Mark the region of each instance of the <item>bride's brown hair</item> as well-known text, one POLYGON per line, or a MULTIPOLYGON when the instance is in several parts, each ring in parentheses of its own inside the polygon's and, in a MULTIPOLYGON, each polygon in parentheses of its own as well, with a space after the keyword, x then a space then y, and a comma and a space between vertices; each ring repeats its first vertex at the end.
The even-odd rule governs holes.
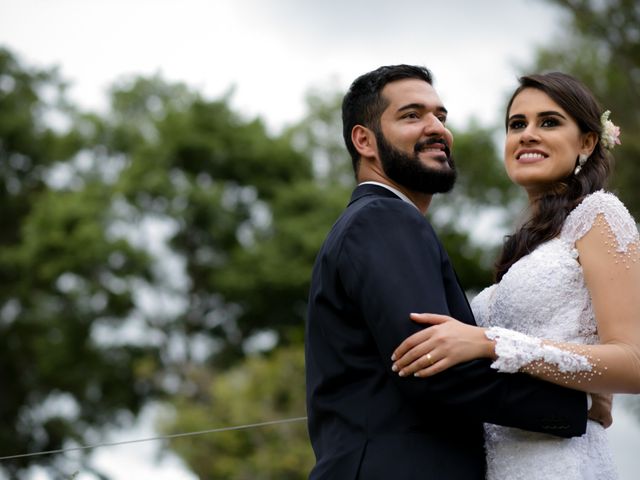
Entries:
POLYGON ((582 200, 585 196, 604 187, 611 171, 613 159, 600 140, 602 110, 594 96, 586 86, 572 76, 557 72, 524 76, 519 79, 520 86, 514 92, 507 106, 505 124, 507 129, 510 109, 515 98, 524 88, 534 88, 545 93, 566 112, 571 116, 583 133, 594 132, 598 135, 598 141, 592 154, 577 175, 571 174, 560 181, 532 203, 528 217, 515 233, 506 237, 495 267, 495 277, 498 282, 514 263, 537 248, 541 244, 558 236, 566 217, 582 200))

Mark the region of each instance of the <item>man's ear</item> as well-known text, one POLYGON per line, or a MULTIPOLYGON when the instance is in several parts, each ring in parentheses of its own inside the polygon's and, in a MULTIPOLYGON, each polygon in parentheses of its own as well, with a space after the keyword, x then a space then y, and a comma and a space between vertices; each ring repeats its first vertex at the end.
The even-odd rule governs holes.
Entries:
POLYGON ((361 125, 355 125, 351 132, 351 139, 355 148, 362 158, 369 158, 376 157, 377 153, 377 145, 375 135, 372 130, 361 125))

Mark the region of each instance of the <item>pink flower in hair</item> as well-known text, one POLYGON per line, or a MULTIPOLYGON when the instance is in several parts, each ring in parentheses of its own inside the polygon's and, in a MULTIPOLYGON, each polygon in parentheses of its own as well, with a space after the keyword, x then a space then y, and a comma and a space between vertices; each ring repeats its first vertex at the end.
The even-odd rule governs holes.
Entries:
POLYGON ((600 137, 601 142, 604 147, 610 150, 616 146, 621 144, 620 138, 620 128, 616 125, 609 119, 610 111, 608 110, 602 114, 601 119, 602 131, 600 137))

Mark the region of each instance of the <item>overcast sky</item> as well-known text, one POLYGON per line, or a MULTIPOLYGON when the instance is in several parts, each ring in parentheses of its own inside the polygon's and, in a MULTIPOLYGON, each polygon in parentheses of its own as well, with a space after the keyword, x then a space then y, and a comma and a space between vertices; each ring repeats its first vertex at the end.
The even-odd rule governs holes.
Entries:
POLYGON ((0 43, 9 47, 28 63, 44 66, 59 65, 63 76, 72 81, 72 97, 85 106, 100 108, 106 103, 106 87, 123 75, 161 73, 166 79, 186 82, 213 98, 236 86, 233 104, 248 115, 262 115, 273 129, 300 118, 304 111, 304 93, 311 87, 345 89, 356 76, 383 64, 404 63, 423 64, 434 71, 437 87, 449 110, 452 124, 462 126, 472 114, 489 123, 501 117, 505 94, 513 88, 519 71, 514 65, 529 66, 536 45, 549 45, 560 29, 560 11, 540 0, 439 1, 421 0, 118 0, 0 0, 0 43))
MULTIPOLYGON (((304 94, 310 88, 345 89, 356 76, 384 64, 407 63, 425 65, 434 71, 437 88, 448 109, 451 125, 463 127, 473 114, 487 126, 501 122, 506 95, 515 87, 516 79, 532 62, 536 46, 552 45, 562 34, 563 15, 554 7, 540 0, 350 0, 0 0, 0 46, 8 47, 26 64, 43 67, 59 65, 62 76, 72 82, 71 97, 86 108, 103 108, 106 103, 106 87, 122 76, 159 73, 168 80, 185 82, 213 99, 234 86, 233 106, 247 116, 261 115, 274 130, 301 118, 304 112, 304 94)), ((153 443, 98 450, 97 461, 119 480, 135 478, 194 479, 174 461, 153 467, 153 443)), ((640 461, 634 452, 640 443, 638 421, 620 410, 611 435, 623 479, 632 479, 640 468, 640 461)), ((119 433, 118 440, 153 436, 147 420, 140 429, 119 433)), ((202 425, 202 429, 220 427, 213 418, 210 425, 202 425)))

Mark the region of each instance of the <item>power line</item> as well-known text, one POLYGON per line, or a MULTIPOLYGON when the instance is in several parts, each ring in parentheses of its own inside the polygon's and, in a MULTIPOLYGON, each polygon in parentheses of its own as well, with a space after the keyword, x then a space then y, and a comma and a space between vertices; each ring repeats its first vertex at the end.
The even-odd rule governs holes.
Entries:
POLYGON ((45 451, 0 457, 0 461, 29 457, 71 452, 72 451, 86 450, 103 447, 114 446, 160 440, 168 440, 176 438, 229 431, 242 430, 267 426, 304 421, 308 418, 306 417, 297 417, 236 426, 225 427, 191 432, 181 433, 130 440, 123 441, 102 443, 93 445, 82 446, 63 449, 45 451))

